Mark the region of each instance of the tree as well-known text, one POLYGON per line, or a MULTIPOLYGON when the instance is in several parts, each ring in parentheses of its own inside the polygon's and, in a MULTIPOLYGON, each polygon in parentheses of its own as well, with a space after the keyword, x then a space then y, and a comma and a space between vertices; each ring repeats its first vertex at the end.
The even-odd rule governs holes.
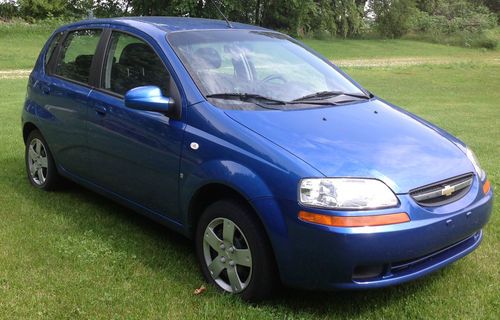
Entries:
POLYGON ((9 1, 0 2, 0 18, 7 19, 11 19, 19 15, 19 8, 17 4, 14 0, 7 0, 9 1))
POLYGON ((365 1, 353 0, 348 0, 346 1, 330 1, 331 3, 333 13, 335 16, 335 21, 337 32, 337 34, 343 37, 351 37, 359 34, 363 24, 364 12, 365 1))
POLYGON ((411 20, 416 11, 416 5, 415 0, 372 0, 370 5, 375 15, 375 27, 381 35, 393 38, 397 38, 407 33, 411 25, 411 20))
POLYGON ((83 13, 85 15, 88 9, 92 9, 95 16, 98 17, 108 17, 121 16, 127 13, 127 12, 130 7, 130 0, 122 1, 124 0, 95 0, 89 2, 93 2, 92 3, 91 7, 86 9, 83 13))

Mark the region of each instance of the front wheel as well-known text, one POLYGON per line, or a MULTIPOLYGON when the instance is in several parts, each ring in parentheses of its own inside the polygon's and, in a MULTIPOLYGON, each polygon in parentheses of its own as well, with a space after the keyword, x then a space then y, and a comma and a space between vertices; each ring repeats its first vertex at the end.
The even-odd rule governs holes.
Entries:
POLYGON ((208 281, 223 291, 241 296, 244 300, 259 301, 271 296, 279 280, 279 275, 275 267, 274 258, 266 234, 251 210, 235 201, 229 200, 223 200, 210 205, 203 213, 198 224, 196 234, 196 245, 197 255, 203 274, 208 281))

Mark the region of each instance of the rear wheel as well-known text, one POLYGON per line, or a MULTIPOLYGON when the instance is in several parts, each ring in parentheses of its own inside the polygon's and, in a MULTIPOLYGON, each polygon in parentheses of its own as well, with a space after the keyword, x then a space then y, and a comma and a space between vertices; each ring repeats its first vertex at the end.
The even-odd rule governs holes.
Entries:
POLYGON ((196 233, 196 244, 197 254, 203 274, 208 281, 223 291, 241 296, 244 300, 258 301, 271 296, 278 282, 279 275, 275 267, 273 255, 266 235, 251 210, 235 201, 229 200, 223 200, 210 205, 201 216, 196 233))
POLYGON ((25 157, 27 175, 30 182, 35 187, 46 190, 53 190, 58 185, 60 178, 58 175, 57 170, 52 155, 44 138, 38 130, 32 130, 29 135, 26 142, 25 157))

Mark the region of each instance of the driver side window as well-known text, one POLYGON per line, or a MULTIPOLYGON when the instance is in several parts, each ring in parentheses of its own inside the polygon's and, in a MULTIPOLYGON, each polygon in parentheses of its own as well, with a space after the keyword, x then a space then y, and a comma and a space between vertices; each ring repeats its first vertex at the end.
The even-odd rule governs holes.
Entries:
POLYGON ((124 95, 129 90, 140 86, 153 85, 160 88, 165 96, 170 96, 170 76, 161 60, 149 44, 138 38, 121 32, 113 32, 111 37, 104 70, 104 74, 102 87, 107 90, 111 91, 120 95, 124 95))

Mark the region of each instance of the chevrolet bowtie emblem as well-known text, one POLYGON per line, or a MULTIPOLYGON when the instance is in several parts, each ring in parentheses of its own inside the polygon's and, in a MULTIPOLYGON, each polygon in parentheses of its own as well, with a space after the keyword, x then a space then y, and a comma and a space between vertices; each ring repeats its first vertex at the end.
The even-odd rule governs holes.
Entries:
POLYGON ((444 196, 449 196, 455 191, 455 187, 453 186, 447 185, 441 190, 441 194, 444 196))

